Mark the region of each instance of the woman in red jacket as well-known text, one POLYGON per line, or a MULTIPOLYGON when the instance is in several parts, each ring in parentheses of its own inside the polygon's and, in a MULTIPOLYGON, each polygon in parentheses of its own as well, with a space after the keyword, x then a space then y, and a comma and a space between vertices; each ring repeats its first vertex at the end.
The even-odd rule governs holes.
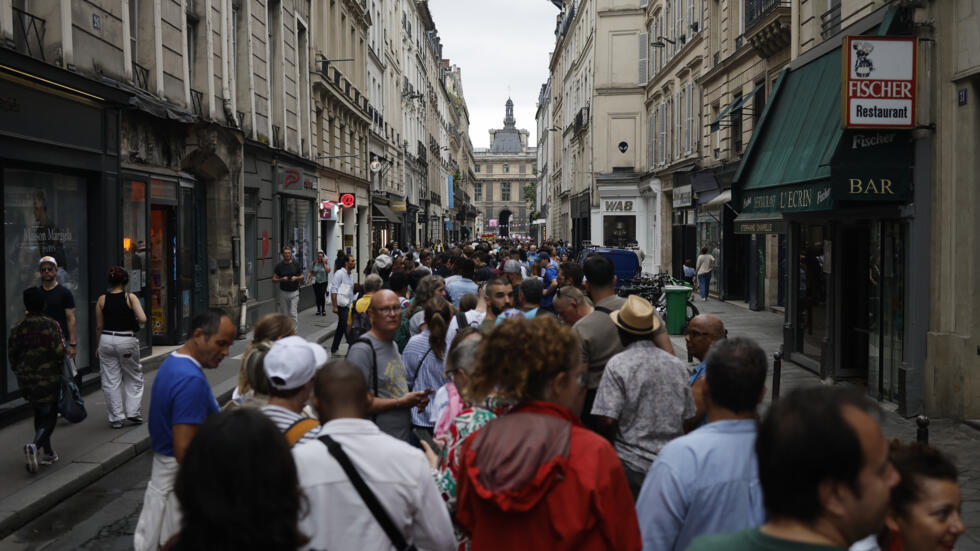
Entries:
POLYGON ((632 498, 620 461, 609 442, 583 426, 579 420, 585 397, 584 370, 576 335, 549 315, 531 319, 511 318, 498 325, 484 341, 477 354, 477 364, 466 392, 471 403, 493 394, 510 398, 518 404, 508 413, 497 418, 467 439, 463 446, 458 484, 456 520, 469 533, 472 551, 497 549, 600 550, 641 550, 642 544, 632 498))

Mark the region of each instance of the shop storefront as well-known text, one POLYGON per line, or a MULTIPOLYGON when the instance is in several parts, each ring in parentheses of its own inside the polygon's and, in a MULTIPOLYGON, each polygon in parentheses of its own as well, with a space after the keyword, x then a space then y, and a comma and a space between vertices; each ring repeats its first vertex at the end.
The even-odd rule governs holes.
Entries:
MULTIPOLYGON (((247 323, 250 327, 263 315, 277 311, 278 285, 272 282, 274 268, 282 260, 281 251, 286 245, 292 250, 294 262, 298 262, 305 275, 322 246, 322 224, 336 224, 330 220, 321 220, 322 204, 318 189, 319 178, 315 166, 299 157, 282 155, 257 142, 247 142, 245 149, 245 199, 244 216, 245 260, 244 271, 248 290, 247 323)), ((299 309, 314 306, 312 286, 301 287, 299 309)), ((332 267, 333 257, 328 257, 332 267)))
MULTIPOLYGON (((0 202, 3 212, 2 235, 4 266, 0 279, 0 314, 6 335, 24 316, 22 290, 40 283, 38 260, 43 256, 53 256, 58 262, 57 281, 73 293, 76 305, 77 366, 85 384, 99 380, 95 354, 92 306, 105 289, 105 274, 108 266, 119 263, 122 239, 117 208, 121 188, 119 177, 120 109, 127 103, 127 95, 74 74, 5 49, 0 49, 0 202)), ((19 396, 17 381, 6 360, 6 338, 0 345, 5 364, 0 377, 0 415, 25 406, 19 396)))
POLYGON ((600 179, 598 188, 599 206, 591 209, 592 243, 596 245, 617 248, 634 248, 641 251, 642 270, 649 272, 660 270, 660 256, 658 235, 650 229, 656 227, 659 196, 659 184, 648 180, 641 185, 638 175, 628 174, 624 177, 605 175, 600 179))
POLYGON ((795 62, 777 78, 773 95, 736 176, 736 232, 751 235, 758 245, 749 269, 761 275, 784 269, 786 316, 783 348, 792 360, 825 376, 857 382, 876 398, 895 402, 902 413, 913 414, 921 405, 924 330, 929 310, 913 298, 917 292, 927 292, 928 275, 920 276, 909 267, 929 265, 929 249, 911 246, 925 229, 912 203, 928 192, 928 166, 915 142, 910 130, 845 129, 841 124, 841 48, 818 57, 795 62), (759 243, 767 243, 768 254, 759 254, 759 243))
POLYGON ((690 260, 693 268, 697 254, 696 227, 693 205, 693 194, 691 184, 676 185, 678 181, 675 176, 675 184, 672 191, 672 225, 671 232, 672 246, 671 271, 672 275, 679 278, 683 277, 683 264, 685 260, 690 260))

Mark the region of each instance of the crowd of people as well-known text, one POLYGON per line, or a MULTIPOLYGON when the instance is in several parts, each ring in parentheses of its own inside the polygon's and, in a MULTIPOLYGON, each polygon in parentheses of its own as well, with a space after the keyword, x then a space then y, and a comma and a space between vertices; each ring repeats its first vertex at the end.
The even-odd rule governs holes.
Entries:
MULTIPOLYGON (((437 251, 383 247, 359 275, 355 258, 341 251, 330 268, 323 257, 315 277, 323 296, 316 313, 331 307, 339 319, 330 350, 297 336, 293 299, 284 297, 283 311, 260 318, 243 358, 232 401, 220 408, 204 374, 228 356, 236 326, 222 310, 208 310, 192 319, 189 339, 163 362, 152 386, 148 419, 154 462, 134 540, 136 550, 247 549, 433 549, 800 550, 949 550, 963 532, 957 470, 950 458, 929 445, 886 440, 868 400, 856 391, 826 385, 796 389, 765 408, 767 356, 751 338, 729 334, 720 318, 707 314, 692 319, 685 331, 686 350, 698 363, 691 367, 678 358, 654 307, 640 296, 618 297, 613 262, 603 254, 575 253, 561 243, 484 242, 437 251)), ((24 295, 28 315, 21 333, 11 334, 11 346, 52 338, 35 291, 24 295)), ((140 414, 113 385, 112 419, 124 420, 140 414)), ((124 297, 106 296, 107 319, 133 305, 124 297)), ((51 454, 42 413, 35 445, 51 454)), ((282 282, 300 281, 284 269, 282 282)), ((104 340, 107 349, 125 344, 104 340)))

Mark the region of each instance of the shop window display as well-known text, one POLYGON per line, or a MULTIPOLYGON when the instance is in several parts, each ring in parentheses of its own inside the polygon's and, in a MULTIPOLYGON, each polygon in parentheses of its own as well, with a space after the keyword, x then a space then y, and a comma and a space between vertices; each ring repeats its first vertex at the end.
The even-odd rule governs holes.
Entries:
POLYGON ((636 220, 635 216, 605 216, 603 219, 603 226, 604 246, 616 248, 626 248, 631 243, 636 242, 636 220))
POLYGON ((284 197, 282 203, 283 207, 282 226, 283 230, 282 241, 284 246, 290 246, 293 251, 295 261, 298 262, 304 274, 308 271, 314 254, 313 244, 314 204, 312 200, 288 197, 284 197))
MULTIPOLYGON (((86 182, 83 178, 61 174, 20 169, 5 169, 3 174, 4 218, 5 297, 6 333, 24 317, 22 293, 25 288, 40 285, 38 262, 41 257, 49 255, 58 261, 57 281, 73 293, 76 306, 76 322, 77 360, 79 369, 87 368, 89 327, 88 299, 87 208, 86 182)), ((17 383, 8 366, 6 376, 8 392, 16 391, 17 383)))

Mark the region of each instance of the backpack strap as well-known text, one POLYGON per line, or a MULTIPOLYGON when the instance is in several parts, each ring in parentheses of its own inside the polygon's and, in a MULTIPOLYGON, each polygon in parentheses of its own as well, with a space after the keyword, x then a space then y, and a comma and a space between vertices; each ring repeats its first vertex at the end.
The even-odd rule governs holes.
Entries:
POLYGON ((371 351, 373 360, 372 361, 372 373, 371 382, 374 395, 377 396, 378 391, 377 368, 377 356, 371 340, 367 338, 359 338, 353 345, 365 343, 371 351))
POLYGON ((284 432, 285 437, 290 447, 294 446, 306 434, 315 428, 320 426, 320 423, 314 419, 305 417, 294 421, 284 432))
POLYGON ((319 440, 325 444, 329 452, 340 465, 356 490, 372 514, 378 522, 390 540, 397 551, 415 551, 415 546, 408 543, 404 536, 398 529, 388 513, 353 465, 349 457, 340 445, 328 435, 319 436, 319 440))
MULTIPOLYGON (((372 356, 372 372, 371 380, 372 390, 376 398, 378 395, 378 383, 377 360, 377 355, 371 340, 365 337, 363 337, 354 342, 350 347, 359 344, 363 344, 367 345, 371 352, 372 356)), ((377 415, 372 415, 371 419, 376 422, 377 418, 377 415)))
POLYGON ((608 314, 612 313, 612 310, 607 307, 603 306, 596 306, 594 309, 601 312, 608 314))

